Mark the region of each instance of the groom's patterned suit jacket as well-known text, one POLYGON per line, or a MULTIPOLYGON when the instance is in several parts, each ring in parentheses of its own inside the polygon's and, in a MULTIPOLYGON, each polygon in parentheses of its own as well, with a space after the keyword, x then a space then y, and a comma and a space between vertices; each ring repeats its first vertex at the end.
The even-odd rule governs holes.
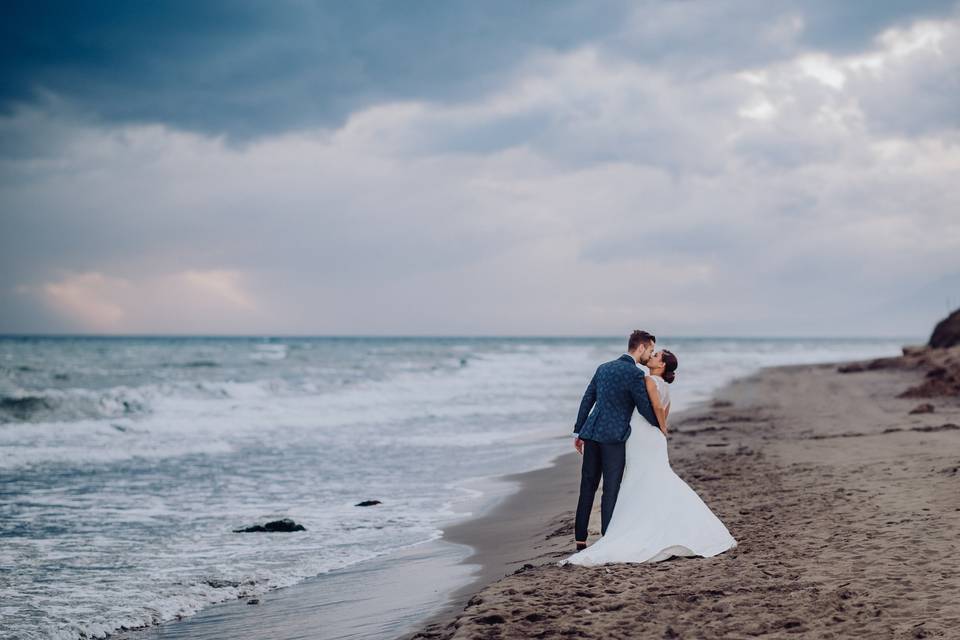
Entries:
POLYGON ((658 424, 645 384, 644 373, 629 354, 624 354, 620 358, 603 364, 598 367, 582 398, 574 430, 582 438, 604 443, 625 442, 631 433, 630 422, 634 408, 652 425, 658 424))

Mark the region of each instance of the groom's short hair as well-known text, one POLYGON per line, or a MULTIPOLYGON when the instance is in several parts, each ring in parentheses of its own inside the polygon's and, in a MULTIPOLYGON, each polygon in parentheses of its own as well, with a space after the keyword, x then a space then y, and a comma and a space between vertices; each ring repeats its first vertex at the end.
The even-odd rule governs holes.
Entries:
POLYGON ((639 330, 634 330, 629 337, 628 344, 628 351, 632 352, 638 348, 641 344, 648 345, 656 342, 655 336, 645 331, 639 330))

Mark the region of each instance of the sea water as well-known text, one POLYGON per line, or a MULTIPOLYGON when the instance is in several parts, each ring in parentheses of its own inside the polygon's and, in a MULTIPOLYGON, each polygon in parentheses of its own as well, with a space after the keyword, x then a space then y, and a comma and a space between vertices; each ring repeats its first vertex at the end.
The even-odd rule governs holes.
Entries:
MULTIPOLYGON (((456 504, 471 497, 471 480, 538 468, 567 450, 582 392, 597 364, 623 354, 625 340, 604 338, 0 337, 0 627, 5 638, 88 638, 187 616, 210 604, 266 592, 440 536, 444 524, 457 517, 456 504), (233 533, 233 529, 288 517, 307 528, 295 533, 233 533), (374 507, 354 506, 365 499, 382 502, 374 507)), ((704 399, 727 381, 770 365, 825 362, 893 355, 910 339, 660 339, 681 363, 671 393, 675 411, 704 399)))

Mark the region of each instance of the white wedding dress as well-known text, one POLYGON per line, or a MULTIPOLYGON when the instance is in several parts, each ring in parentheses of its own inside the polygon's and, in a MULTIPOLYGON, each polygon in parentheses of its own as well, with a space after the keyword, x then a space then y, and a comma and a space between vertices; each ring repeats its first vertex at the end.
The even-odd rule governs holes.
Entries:
MULTIPOLYGON (((737 542, 694 490, 672 471, 669 461, 667 439, 658 428, 640 416, 625 444, 625 467, 616 504, 605 534, 593 544, 556 564, 562 565, 568 563, 587 566, 626 562, 657 562, 673 556, 713 556, 737 546, 737 542)), ((659 391, 662 405, 666 407, 670 402, 668 384, 658 376, 651 376, 659 391)))

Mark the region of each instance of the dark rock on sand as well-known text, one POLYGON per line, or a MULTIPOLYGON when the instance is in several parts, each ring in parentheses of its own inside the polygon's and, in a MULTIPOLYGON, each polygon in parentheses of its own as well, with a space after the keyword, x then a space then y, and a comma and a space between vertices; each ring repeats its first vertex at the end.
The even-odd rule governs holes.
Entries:
POLYGON ((960 396, 960 345, 956 346, 939 348, 927 347, 905 347, 903 356, 849 363, 839 366, 837 371, 841 373, 855 373, 888 369, 917 370, 925 372, 925 379, 921 384, 911 387, 898 396, 904 398, 931 398, 945 396, 960 396))
POLYGON ((916 414, 925 414, 934 413, 935 409, 934 405, 930 403, 922 403, 910 411, 909 414, 913 415, 916 414))
POLYGON ((861 372, 866 371, 866 366, 861 363, 852 363, 850 364, 842 365, 836 370, 840 373, 857 373, 861 372))
POLYGON ((237 587, 241 584, 239 581, 219 579, 209 579, 204 582, 211 587, 216 589, 228 587, 237 587))
POLYGON ((899 368, 901 364, 901 357, 897 357, 881 358, 873 360, 866 365, 866 370, 879 370, 884 369, 899 368))
POLYGON ((305 531, 305 526, 295 523, 292 519, 284 518, 285 519, 269 522, 265 525, 256 525, 241 529, 234 530, 235 533, 246 532, 282 532, 305 531))
POLYGON ((885 357, 863 362, 853 362, 839 366, 837 370, 840 373, 856 373, 894 368, 902 368, 902 357, 885 357))
POLYGON ((929 346, 935 348, 947 348, 960 345, 960 309, 957 309, 946 318, 938 323, 935 328, 928 343, 929 346))
POLYGON ((947 424, 940 425, 926 426, 912 427, 910 430, 920 432, 936 432, 943 431, 960 430, 960 425, 952 423, 945 423, 947 424))
POLYGON ((381 501, 377 500, 367 500, 356 504, 355 506, 362 507, 372 506, 375 505, 382 504, 381 501))
POLYGON ((909 389, 901 394, 900 397, 909 398, 930 398, 940 396, 960 396, 960 347, 953 347, 948 349, 929 349, 926 355, 915 358, 918 362, 920 367, 926 370, 925 380, 920 384, 909 389))

